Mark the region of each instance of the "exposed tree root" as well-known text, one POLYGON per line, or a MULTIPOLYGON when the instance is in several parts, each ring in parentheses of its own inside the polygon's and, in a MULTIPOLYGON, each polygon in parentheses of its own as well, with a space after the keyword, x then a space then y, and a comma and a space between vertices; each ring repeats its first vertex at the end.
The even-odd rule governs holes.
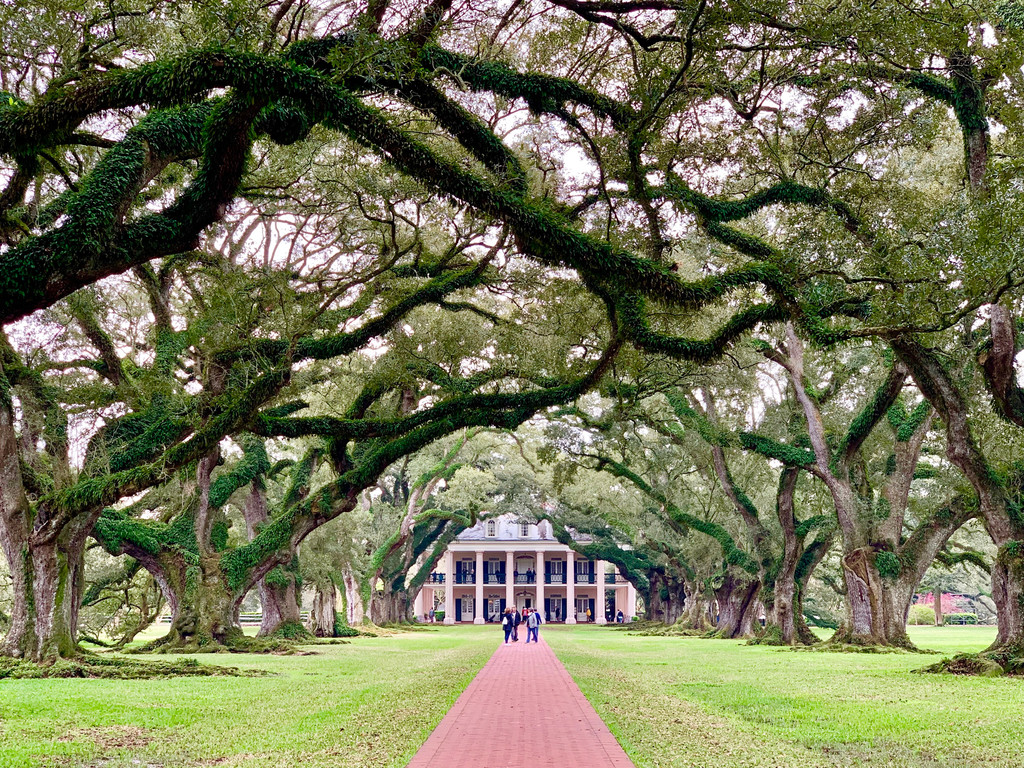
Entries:
POLYGON ((148 661, 118 657, 107 657, 84 654, 72 659, 60 658, 46 665, 12 658, 0 658, 0 679, 59 678, 88 678, 143 679, 184 676, 258 676, 260 672, 240 670, 234 667, 225 667, 201 664, 194 659, 148 661))
POLYGON ((147 654, 152 653, 165 654, 232 653, 270 654, 291 654, 296 652, 298 643, 278 637, 251 637, 244 635, 240 630, 221 639, 200 635, 189 636, 184 638, 168 636, 153 641, 138 648, 126 652, 136 654, 147 654))
POLYGON ((923 649, 919 649, 914 647, 908 648, 892 645, 888 645, 861 643, 849 643, 828 641, 811 646, 804 645, 798 646, 792 646, 787 649, 792 651, 838 653, 890 654, 937 654, 940 652, 923 649))
POLYGON ((1013 676, 1024 676, 1024 655, 1007 649, 992 651, 986 651, 976 654, 962 653, 949 658, 944 658, 939 662, 916 671, 922 673, 943 673, 984 677, 1013 676))

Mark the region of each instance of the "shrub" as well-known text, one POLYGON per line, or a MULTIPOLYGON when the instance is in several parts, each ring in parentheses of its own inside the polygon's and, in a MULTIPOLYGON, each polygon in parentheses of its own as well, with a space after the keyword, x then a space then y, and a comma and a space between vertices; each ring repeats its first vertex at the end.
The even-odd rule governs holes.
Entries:
POLYGON ((334 632, 333 637, 337 638, 350 637, 356 637, 362 635, 359 631, 348 626, 344 614, 339 612, 335 612, 334 632))
POLYGON ((435 622, 442 622, 445 617, 445 611, 441 610, 435 612, 435 622))
POLYGON ((908 614, 908 625, 934 625, 935 619, 934 608, 930 605, 912 605, 908 614))

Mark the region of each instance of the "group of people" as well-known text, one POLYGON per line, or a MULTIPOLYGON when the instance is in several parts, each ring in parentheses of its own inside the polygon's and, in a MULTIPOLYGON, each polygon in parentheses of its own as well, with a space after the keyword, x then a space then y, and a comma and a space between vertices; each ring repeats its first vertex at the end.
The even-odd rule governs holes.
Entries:
POLYGON ((521 624, 525 624, 527 628, 527 636, 526 643, 528 644, 532 638, 534 642, 539 642, 539 627, 544 621, 538 609, 525 608, 521 614, 518 608, 509 607, 505 609, 501 622, 504 633, 504 644, 518 641, 518 630, 521 624))

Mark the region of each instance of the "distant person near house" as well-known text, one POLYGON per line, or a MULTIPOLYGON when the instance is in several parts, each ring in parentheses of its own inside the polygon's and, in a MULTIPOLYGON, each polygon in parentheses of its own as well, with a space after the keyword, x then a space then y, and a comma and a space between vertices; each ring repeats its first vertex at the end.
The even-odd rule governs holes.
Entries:
POLYGON ((624 616, 623 611, 619 610, 616 615, 616 623, 624 623, 624 616))
POLYGON ((589 607, 586 610, 586 620, 589 624, 592 620, 592 613, 589 607))
POLYGON ((429 619, 430 623, 434 623, 435 621, 435 609, 432 607, 429 611, 429 619))

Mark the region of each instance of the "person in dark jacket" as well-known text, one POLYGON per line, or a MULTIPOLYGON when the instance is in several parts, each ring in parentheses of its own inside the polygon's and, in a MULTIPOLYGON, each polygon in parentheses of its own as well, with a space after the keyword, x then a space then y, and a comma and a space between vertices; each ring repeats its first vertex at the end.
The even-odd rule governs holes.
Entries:
POLYGON ((504 644, 508 644, 514 628, 514 621, 511 608, 506 608, 502 618, 502 626, 504 633, 504 644))
POLYGON ((513 625, 512 638, 513 642, 518 642, 518 629, 522 621, 522 616, 517 608, 515 608, 513 614, 513 625))

